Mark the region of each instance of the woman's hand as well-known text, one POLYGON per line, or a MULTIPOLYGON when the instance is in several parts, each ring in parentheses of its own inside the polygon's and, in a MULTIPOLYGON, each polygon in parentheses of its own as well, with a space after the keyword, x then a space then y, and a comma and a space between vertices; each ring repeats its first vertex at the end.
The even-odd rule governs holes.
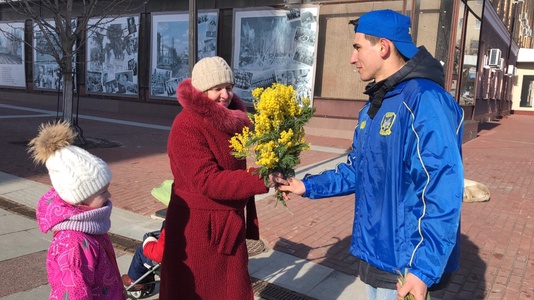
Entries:
POLYGON ((269 182, 268 187, 271 188, 278 188, 278 186, 287 184, 287 182, 284 178, 283 174, 280 172, 274 172, 270 174, 269 175, 269 182))

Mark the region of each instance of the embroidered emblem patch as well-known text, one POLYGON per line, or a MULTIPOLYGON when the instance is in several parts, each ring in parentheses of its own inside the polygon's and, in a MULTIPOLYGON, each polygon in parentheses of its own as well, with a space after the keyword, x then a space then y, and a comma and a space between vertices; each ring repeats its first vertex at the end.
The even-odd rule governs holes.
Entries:
POLYGON ((360 128, 360 130, 364 129, 366 125, 366 121, 362 121, 364 122, 361 122, 359 126, 360 128))
POLYGON ((391 133, 391 128, 393 125, 396 118, 396 114, 392 112, 387 112, 383 117, 381 122, 380 131, 380 135, 390 135, 391 133))

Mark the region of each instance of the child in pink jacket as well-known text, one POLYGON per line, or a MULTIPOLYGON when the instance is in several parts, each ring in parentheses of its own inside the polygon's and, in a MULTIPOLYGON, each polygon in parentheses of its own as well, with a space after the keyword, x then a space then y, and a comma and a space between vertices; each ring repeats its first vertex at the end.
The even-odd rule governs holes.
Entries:
POLYGON ((114 250, 108 234, 111 224, 111 215, 112 205, 108 189, 111 178, 111 173, 106 163, 83 149, 72 145, 75 135, 67 122, 41 125, 39 135, 31 141, 29 150, 35 162, 46 164, 53 188, 43 195, 37 204, 36 215, 40 230, 44 233, 53 231, 53 239, 49 249, 46 263, 51 290, 49 299, 125 299, 125 293, 122 284, 114 250))

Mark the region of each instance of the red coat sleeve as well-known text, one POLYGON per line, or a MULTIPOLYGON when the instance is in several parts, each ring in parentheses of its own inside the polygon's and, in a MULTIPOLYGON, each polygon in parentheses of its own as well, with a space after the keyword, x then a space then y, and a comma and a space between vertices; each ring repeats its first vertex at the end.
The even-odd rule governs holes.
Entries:
POLYGON ((156 241, 150 241, 148 242, 143 245, 143 254, 148 258, 160 264, 162 260, 165 241, 165 231, 166 230, 162 229, 160 234, 160 238, 156 241))

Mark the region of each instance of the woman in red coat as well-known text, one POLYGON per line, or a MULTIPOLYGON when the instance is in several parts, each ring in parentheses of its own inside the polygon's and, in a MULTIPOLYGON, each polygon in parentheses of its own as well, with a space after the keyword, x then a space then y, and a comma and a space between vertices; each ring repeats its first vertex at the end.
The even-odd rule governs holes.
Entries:
POLYGON ((165 231, 167 236, 164 250, 161 274, 160 299, 253 299, 253 291, 248 270, 248 257, 246 239, 259 239, 258 224, 254 199, 254 195, 268 192, 268 188, 260 177, 246 171, 246 160, 239 160, 231 155, 229 139, 246 126, 251 126, 243 101, 232 92, 234 81, 233 71, 221 57, 209 57, 201 60, 194 66, 191 78, 181 82, 178 87, 178 100, 183 109, 174 120, 168 142, 168 153, 174 178, 171 198, 166 217, 165 231))

